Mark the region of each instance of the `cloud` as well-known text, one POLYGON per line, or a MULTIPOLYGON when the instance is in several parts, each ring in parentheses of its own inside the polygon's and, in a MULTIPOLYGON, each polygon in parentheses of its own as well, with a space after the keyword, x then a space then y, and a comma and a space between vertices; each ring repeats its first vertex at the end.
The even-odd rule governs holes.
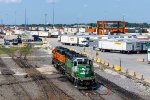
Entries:
POLYGON ((0 3, 19 3, 23 0, 0 0, 0 3))
POLYGON ((60 0, 47 0, 48 3, 56 3, 60 0))

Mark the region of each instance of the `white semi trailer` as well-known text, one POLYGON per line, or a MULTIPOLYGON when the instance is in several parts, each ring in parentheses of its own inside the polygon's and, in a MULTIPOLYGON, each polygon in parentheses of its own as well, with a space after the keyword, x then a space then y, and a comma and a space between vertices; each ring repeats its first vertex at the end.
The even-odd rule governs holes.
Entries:
POLYGON ((93 49, 98 49, 102 51, 114 51, 129 52, 136 52, 138 53, 147 51, 148 46, 147 45, 150 41, 148 40, 144 40, 128 39, 100 39, 96 41, 94 46, 93 49))
POLYGON ((56 38, 61 34, 61 33, 57 31, 54 31, 50 33, 50 36, 56 38))
POLYGON ((38 33, 40 34, 37 34, 41 37, 48 37, 49 35, 49 33, 45 31, 39 31, 38 33))
POLYGON ((62 44, 67 45, 72 45, 83 46, 87 46, 88 48, 89 44, 89 40, 88 37, 79 36, 73 35, 64 35, 60 36, 60 38, 58 39, 62 44))
POLYGON ((133 50, 133 46, 132 42, 122 41, 107 40, 99 40, 98 42, 98 46, 97 44, 99 50, 106 51, 106 50, 113 51, 113 50, 116 51, 127 52, 125 51, 130 52, 133 50))

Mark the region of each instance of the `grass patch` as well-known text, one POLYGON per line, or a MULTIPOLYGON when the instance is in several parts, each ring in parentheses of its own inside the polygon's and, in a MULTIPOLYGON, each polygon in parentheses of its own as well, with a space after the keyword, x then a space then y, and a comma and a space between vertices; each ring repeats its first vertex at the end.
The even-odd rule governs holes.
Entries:
POLYGON ((40 43, 36 43, 36 45, 43 45, 43 43, 41 41, 40 43))
POLYGON ((0 54, 9 54, 17 52, 17 51, 20 49, 16 47, 10 48, 4 48, 0 47, 0 54))

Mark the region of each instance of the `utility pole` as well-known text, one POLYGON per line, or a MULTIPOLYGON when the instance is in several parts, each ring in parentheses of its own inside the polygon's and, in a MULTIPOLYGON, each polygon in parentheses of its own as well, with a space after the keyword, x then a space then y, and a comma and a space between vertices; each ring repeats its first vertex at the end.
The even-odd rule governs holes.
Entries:
POLYGON ((47 14, 46 13, 44 14, 45 18, 45 31, 46 31, 47 19, 47 14))
POLYGON ((26 16, 27 18, 26 13, 26 7, 25 10, 25 30, 26 32, 26 27, 27 21, 26 16))
POLYGON ((79 32, 79 18, 77 18, 77 32, 79 32))
POLYGON ((46 13, 44 14, 45 18, 45 26, 47 23, 47 14, 46 13))
POLYGON ((53 29, 55 25, 54 26, 55 22, 55 2, 52 3, 53 9, 53 29))
POLYGON ((29 23, 29 18, 27 17, 26 22, 27 26, 29 23))
POLYGON ((16 27, 16 11, 15 11, 14 15, 15 13, 15 17, 14 21, 15 23, 14 23, 16 27))

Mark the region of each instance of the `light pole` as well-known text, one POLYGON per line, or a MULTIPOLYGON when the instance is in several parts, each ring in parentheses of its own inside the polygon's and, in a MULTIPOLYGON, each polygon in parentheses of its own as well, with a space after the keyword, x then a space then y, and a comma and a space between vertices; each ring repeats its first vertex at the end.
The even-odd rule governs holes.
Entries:
POLYGON ((14 12, 15 16, 14 23, 16 27, 16 11, 14 12))
POLYGON ((44 14, 45 18, 45 31, 46 31, 47 19, 47 14, 46 13, 44 14))
POLYGON ((122 66, 122 62, 120 57, 119 61, 120 63, 120 68, 122 66))
POLYGON ((47 23, 47 14, 46 13, 44 14, 45 18, 45 26, 47 23))
POLYGON ((26 7, 25 10, 25 32, 26 30, 27 18, 26 19, 27 16, 26 11, 26 7))
POLYGON ((77 17, 77 32, 79 32, 79 17, 77 17))
POLYGON ((54 0, 52 4, 53 8, 53 29, 55 25, 54 26, 55 22, 55 3, 54 0))

